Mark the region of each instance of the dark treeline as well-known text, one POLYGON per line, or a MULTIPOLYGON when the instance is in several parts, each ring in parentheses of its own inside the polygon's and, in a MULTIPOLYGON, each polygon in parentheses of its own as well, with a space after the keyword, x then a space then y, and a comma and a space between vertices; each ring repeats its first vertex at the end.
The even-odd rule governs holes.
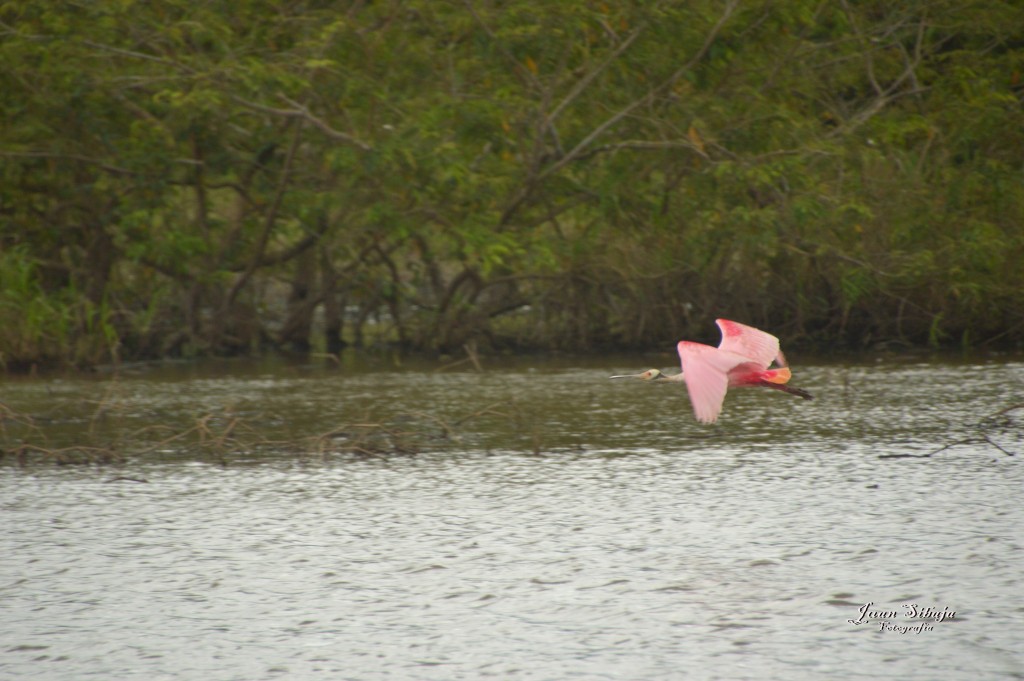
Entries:
POLYGON ((858 348, 882 345, 1021 346, 1024 327, 1024 5, 1014 1, 695 0, 662 2, 369 0, 344 2, 178 0, 85 2, 16 0, 0 5, 0 362, 9 369, 47 362, 86 365, 118 359, 248 353, 266 347, 334 352, 379 336, 409 350, 450 352, 474 341, 482 349, 668 348, 680 336, 712 338, 714 317, 726 316, 770 329, 791 343, 858 348))

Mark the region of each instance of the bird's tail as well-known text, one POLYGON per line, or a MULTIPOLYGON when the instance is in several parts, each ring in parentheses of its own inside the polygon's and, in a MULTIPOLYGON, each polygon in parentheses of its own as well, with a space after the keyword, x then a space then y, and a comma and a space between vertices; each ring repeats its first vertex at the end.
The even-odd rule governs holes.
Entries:
POLYGON ((760 378, 764 381, 775 384, 787 384, 791 378, 791 372, 789 368, 785 367, 769 370, 763 372, 760 378))

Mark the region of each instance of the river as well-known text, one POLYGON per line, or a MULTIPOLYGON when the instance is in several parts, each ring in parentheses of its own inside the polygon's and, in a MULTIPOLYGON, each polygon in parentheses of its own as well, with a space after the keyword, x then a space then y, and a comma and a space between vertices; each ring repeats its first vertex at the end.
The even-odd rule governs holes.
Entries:
POLYGON ((1024 363, 1017 359, 880 358, 811 362, 795 365, 793 384, 815 393, 813 402, 766 390, 732 391, 717 425, 696 423, 682 386, 606 380, 614 374, 673 364, 668 355, 643 358, 485 358, 483 370, 382 360, 359 364, 218 363, 128 367, 101 375, 3 379, 4 448, 34 441, 40 448, 0 461, 0 679, 424 679, 820 679, 872 675, 909 679, 1023 679, 1024 626, 1024 408, 991 415, 1024 402, 1024 363), (57 465, 94 456, 69 449, 82 442, 114 454, 110 464, 57 465))

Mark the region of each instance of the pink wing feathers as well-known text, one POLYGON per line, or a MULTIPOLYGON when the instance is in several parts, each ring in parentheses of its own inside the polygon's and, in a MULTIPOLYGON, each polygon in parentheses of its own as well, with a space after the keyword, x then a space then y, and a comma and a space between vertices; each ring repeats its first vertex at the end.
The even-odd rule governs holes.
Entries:
MULTIPOLYGON (((684 378, 696 419, 703 423, 714 423, 721 411, 729 382, 729 372, 742 365, 754 363, 755 359, 721 348, 717 348, 696 342, 680 341, 677 346, 681 362, 684 378)), ((754 371, 763 367, 757 366, 750 366, 754 371)))
POLYGON ((718 349, 738 354, 758 364, 761 369, 767 368, 773 360, 781 366, 785 366, 785 360, 780 351, 780 344, 778 338, 768 333, 755 328, 725 319, 717 319, 716 323, 722 332, 722 340, 718 349))

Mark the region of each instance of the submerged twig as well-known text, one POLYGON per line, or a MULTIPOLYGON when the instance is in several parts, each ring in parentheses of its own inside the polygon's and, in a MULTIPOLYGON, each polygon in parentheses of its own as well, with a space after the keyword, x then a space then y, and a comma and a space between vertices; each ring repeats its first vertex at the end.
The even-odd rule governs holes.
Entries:
MULTIPOLYGON (((100 420, 118 413, 118 402, 107 393, 97 403, 88 427, 75 436, 83 441, 67 444, 66 438, 59 447, 51 444, 51 438, 29 418, 0 402, 0 457, 10 456, 23 466, 34 460, 51 461, 58 464, 89 464, 123 462, 127 456, 139 457, 156 453, 191 452, 214 458, 223 465, 228 464, 228 455, 275 451, 317 456, 342 455, 382 458, 394 455, 411 455, 459 442, 459 427, 479 417, 490 416, 517 419, 516 409, 503 409, 507 402, 496 402, 455 418, 421 411, 402 411, 384 420, 368 412, 319 434, 294 437, 279 437, 258 427, 261 418, 241 415, 231 408, 201 414, 178 427, 158 423, 132 429, 120 428, 120 420, 99 425, 100 420)), ((134 478, 118 477, 111 480, 129 480, 134 478)))
POLYGON ((107 447, 80 445, 57 448, 49 448, 31 444, 22 444, 6 452, 6 454, 14 456, 21 466, 26 465, 30 454, 34 453, 50 459, 59 465, 101 463, 122 462, 123 458, 118 452, 107 447))
POLYGON ((486 406, 459 419, 453 421, 452 425, 457 426, 481 416, 486 415, 493 415, 510 418, 511 416, 509 413, 495 410, 496 408, 505 405, 507 401, 499 401, 486 406))
POLYGON ((475 341, 463 345, 462 347, 467 356, 463 358, 443 364, 434 369, 435 372, 439 372, 446 371, 465 364, 472 364, 476 372, 481 373, 484 371, 480 360, 475 341))
POLYGON ((881 459, 927 458, 944 451, 961 445, 978 444, 987 444, 1008 456, 1015 456, 1015 453, 1010 451, 992 439, 987 431, 998 427, 1011 428, 1015 425, 1008 419, 1001 423, 997 421, 998 417, 1004 416, 1018 409, 1024 409, 1024 403, 1009 406, 982 418, 976 425, 979 433, 946 444, 932 451, 922 454, 882 454, 877 457, 881 459))

